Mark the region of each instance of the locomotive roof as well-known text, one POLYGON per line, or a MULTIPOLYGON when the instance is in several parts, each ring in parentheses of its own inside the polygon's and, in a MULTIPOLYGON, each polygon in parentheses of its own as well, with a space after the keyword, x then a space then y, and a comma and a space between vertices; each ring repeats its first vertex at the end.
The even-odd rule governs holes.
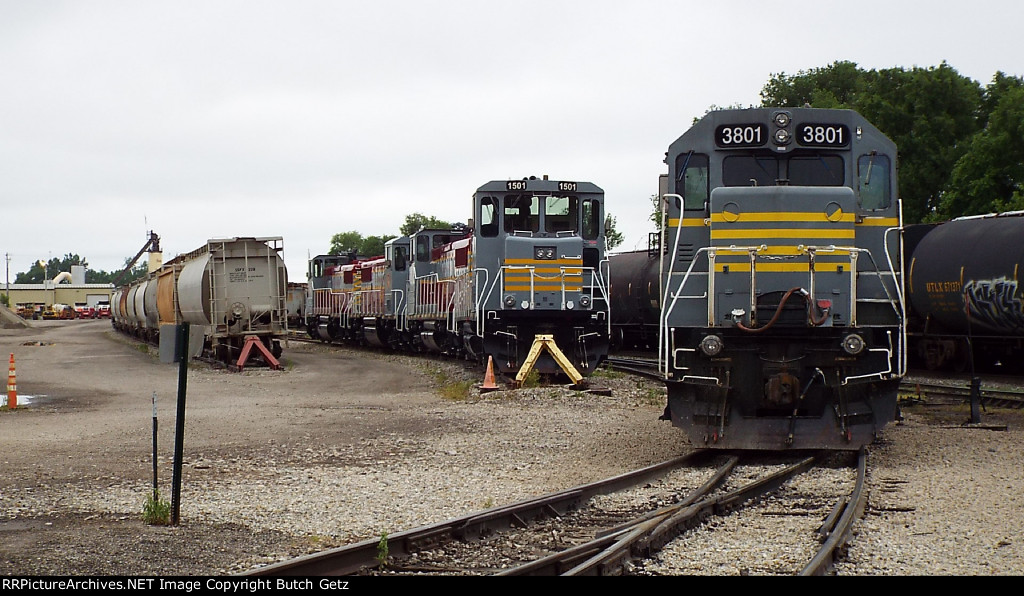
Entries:
MULTIPOLYGON (((533 177, 522 178, 521 181, 526 183, 525 192, 549 192, 553 194, 565 193, 564 187, 559 186, 569 180, 552 180, 533 177)), ((497 180, 488 182, 478 188, 477 192, 505 192, 509 190, 509 182, 515 179, 508 179, 506 180, 497 180)), ((590 182, 572 181, 576 188, 575 193, 604 193, 601 188, 590 182)))
POLYGON ((870 139, 874 142, 886 147, 886 151, 896 155, 896 146, 890 139, 869 121, 857 112, 849 109, 833 109, 804 107, 796 108, 767 108, 725 109, 711 111, 693 125, 670 145, 670 153, 680 150, 675 146, 686 147, 692 146, 696 138, 712 147, 714 143, 714 132, 717 127, 724 125, 738 125, 758 122, 769 123, 778 112, 787 113, 793 123, 811 124, 836 123, 859 128, 865 140, 870 139))

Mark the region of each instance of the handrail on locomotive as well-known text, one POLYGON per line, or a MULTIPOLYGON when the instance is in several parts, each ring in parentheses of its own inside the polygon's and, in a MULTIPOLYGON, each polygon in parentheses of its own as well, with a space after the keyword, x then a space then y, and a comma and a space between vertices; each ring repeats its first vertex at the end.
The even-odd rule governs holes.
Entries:
MULTIPOLYGON (((714 263, 718 252, 749 252, 751 261, 751 313, 756 311, 757 274, 756 259, 769 248, 765 245, 751 246, 741 246, 731 245, 727 247, 702 247, 696 251, 675 292, 670 283, 665 289, 663 304, 667 304, 660 315, 658 330, 658 371, 664 375, 666 381, 670 380, 670 354, 674 361, 678 352, 696 351, 694 347, 675 347, 668 321, 679 299, 707 299, 715 293, 714 263), (708 286, 704 294, 684 295, 683 291, 701 254, 708 258, 708 272, 698 271, 696 275, 708 275, 708 286)), ((808 256, 808 290, 801 289, 811 304, 815 303, 815 280, 817 272, 814 267, 814 255, 818 252, 845 252, 849 254, 854 274, 850 274, 850 327, 857 327, 857 255, 866 254, 873 268, 873 273, 879 275, 881 286, 900 323, 901 335, 898 341, 900 345, 900 357, 896 376, 903 376, 906 370, 905 341, 905 307, 900 286, 903 277, 896 269, 887 249, 886 258, 890 270, 883 272, 870 250, 858 247, 829 245, 823 246, 798 245, 799 253, 808 256), (891 276, 896 298, 894 298, 882 276, 891 276)), ((844 386, 852 380, 877 377, 881 379, 893 376, 892 357, 895 350, 889 331, 889 348, 872 348, 867 351, 885 352, 888 368, 874 373, 846 377, 841 381, 844 386)), ((718 327, 714 300, 708 300, 708 328, 718 327)), ((675 259, 670 259, 668 280, 679 274, 674 271, 675 259)), ((770 259, 797 259, 799 255, 778 256, 771 254, 770 259)), ((702 380, 711 380, 721 387, 723 381, 719 378, 697 377, 702 380)), ((678 251, 679 233, 677 233, 673 255, 678 251)), ((900 228, 886 228, 886 237, 891 232, 900 228)), ((666 198, 682 198, 677 195, 667 194, 666 198)), ((677 227, 681 229, 683 219, 679 218, 677 227)))

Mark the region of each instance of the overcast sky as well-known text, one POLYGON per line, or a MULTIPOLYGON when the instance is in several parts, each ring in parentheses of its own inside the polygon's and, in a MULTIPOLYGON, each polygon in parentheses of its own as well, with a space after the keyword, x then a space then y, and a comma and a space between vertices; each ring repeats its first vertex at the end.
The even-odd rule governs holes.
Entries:
POLYGON ((621 249, 645 248, 651 203, 668 145, 712 105, 757 105, 761 88, 774 73, 795 73, 849 59, 864 69, 939 65, 943 61, 984 86, 997 71, 1024 76, 1024 2, 1013 0, 891 2, 622 0, 259 1, 255 0, 94 1, 0 0, 0 254, 10 255, 10 280, 37 260, 78 253, 95 269, 116 271, 144 245, 150 229, 159 234, 166 259, 202 246, 210 237, 282 236, 291 281, 305 281, 307 256, 328 252, 332 234, 353 230, 368 235, 396 234, 406 215, 417 212, 451 221, 468 220, 473 190, 485 182, 533 175, 595 183, 605 190, 608 209, 627 238, 621 249))

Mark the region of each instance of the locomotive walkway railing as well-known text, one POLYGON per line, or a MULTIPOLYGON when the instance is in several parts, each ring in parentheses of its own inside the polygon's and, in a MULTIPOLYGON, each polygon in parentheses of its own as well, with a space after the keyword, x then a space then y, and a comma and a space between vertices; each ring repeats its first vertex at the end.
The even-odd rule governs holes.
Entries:
MULTIPOLYGON (((659 326, 659 369, 667 379, 670 366, 679 353, 696 351, 691 347, 676 347, 671 343, 670 321, 680 299, 707 300, 707 327, 718 327, 715 299, 715 262, 718 252, 748 252, 750 256, 750 287, 751 313, 756 309, 757 272, 756 261, 759 254, 768 250, 767 246, 739 246, 731 245, 727 247, 703 247, 696 251, 690 264, 674 292, 672 280, 674 274, 671 268, 662 303, 668 306, 662 311, 659 326), (692 277, 707 277, 704 294, 684 294, 684 290, 692 277), (702 254, 707 258, 708 272, 698 272, 694 276, 694 268, 702 254)), ((818 273, 814 268, 815 254, 819 252, 849 253, 851 260, 851 269, 849 295, 849 318, 851 327, 857 325, 858 302, 876 301, 872 298, 858 298, 858 278, 856 265, 860 254, 865 254, 874 268, 873 272, 879 279, 880 286, 886 297, 883 301, 890 305, 896 315, 900 336, 897 340, 901 347, 905 345, 904 309, 898 288, 897 275, 889 259, 890 269, 888 273, 897 287, 895 299, 882 279, 883 274, 870 250, 851 246, 800 246, 799 250, 807 257, 808 273, 809 300, 815 300, 816 277, 818 273)), ((888 348, 874 348, 868 351, 886 353, 886 367, 875 372, 844 378, 843 385, 853 380, 872 377, 885 378, 905 375, 905 355, 898 358, 895 370, 892 363, 895 351, 890 333, 888 348)), ((722 379, 706 379, 702 380, 713 380, 720 384, 722 379)))

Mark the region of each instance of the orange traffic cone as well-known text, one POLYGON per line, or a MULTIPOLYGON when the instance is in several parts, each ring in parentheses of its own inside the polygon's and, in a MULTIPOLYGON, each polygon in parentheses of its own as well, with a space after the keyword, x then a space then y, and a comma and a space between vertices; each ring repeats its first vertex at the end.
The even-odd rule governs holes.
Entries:
POLYGON ((9 375, 7 387, 7 405, 9 409, 15 409, 17 406, 17 398, 16 379, 14 355, 12 352, 10 358, 9 375))
POLYGON ((487 368, 483 385, 480 387, 481 392, 487 392, 496 390, 499 388, 496 384, 493 369, 493 358, 489 355, 487 368))

